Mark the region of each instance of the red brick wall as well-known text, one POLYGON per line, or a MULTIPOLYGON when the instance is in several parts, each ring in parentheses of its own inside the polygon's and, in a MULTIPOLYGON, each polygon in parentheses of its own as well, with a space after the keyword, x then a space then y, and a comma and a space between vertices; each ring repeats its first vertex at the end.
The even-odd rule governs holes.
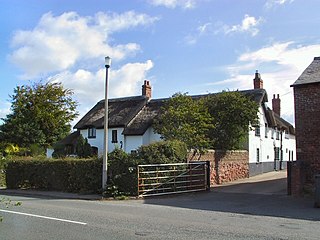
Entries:
POLYGON ((297 170, 294 170, 292 176, 292 182, 300 182, 301 186, 295 185, 296 187, 292 186, 292 193, 295 195, 299 195, 304 187, 313 183, 314 177, 315 174, 320 173, 320 83, 311 84, 299 85, 294 87, 295 109, 296 140, 297 152, 297 160, 303 163, 295 168, 300 168, 301 173, 297 170))
POLYGON ((228 152, 210 150, 206 153, 201 155, 197 154, 190 153, 188 161, 210 161, 210 181, 211 185, 225 183, 223 182, 228 182, 233 181, 238 179, 247 178, 249 177, 249 158, 248 151, 226 151, 228 152))

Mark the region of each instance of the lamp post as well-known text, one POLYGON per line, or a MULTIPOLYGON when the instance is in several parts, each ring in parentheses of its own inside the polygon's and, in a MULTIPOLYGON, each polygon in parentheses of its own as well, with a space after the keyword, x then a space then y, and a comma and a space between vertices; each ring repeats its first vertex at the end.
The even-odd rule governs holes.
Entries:
POLYGON ((107 170, 108 150, 108 81, 109 69, 111 65, 111 59, 108 55, 107 57, 105 57, 106 78, 105 85, 105 105, 104 124, 104 142, 103 157, 103 161, 102 180, 102 188, 105 189, 106 189, 107 185, 107 170))

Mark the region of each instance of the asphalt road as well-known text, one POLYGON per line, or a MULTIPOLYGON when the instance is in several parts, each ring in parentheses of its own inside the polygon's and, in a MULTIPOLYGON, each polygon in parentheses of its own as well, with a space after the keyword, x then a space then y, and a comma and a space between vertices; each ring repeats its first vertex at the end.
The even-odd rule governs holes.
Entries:
POLYGON ((282 193, 272 194, 237 192, 235 188, 230 192, 230 186, 226 186, 225 192, 222 187, 209 193, 202 193, 162 198, 140 200, 118 201, 95 201, 71 199, 44 197, 11 196, 11 200, 23 202, 21 206, 5 208, 0 205, 0 215, 4 216, 4 220, 0 225, 0 239, 31 239, 111 239, 300 239, 320 239, 320 209, 313 208, 313 199, 301 199, 289 197, 282 193))

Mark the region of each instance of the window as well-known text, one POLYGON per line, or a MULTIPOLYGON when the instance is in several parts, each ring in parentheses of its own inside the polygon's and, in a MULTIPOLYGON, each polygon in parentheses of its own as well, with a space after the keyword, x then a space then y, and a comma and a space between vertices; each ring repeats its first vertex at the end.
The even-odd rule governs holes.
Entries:
POLYGON ((110 142, 115 143, 119 142, 118 141, 117 136, 117 130, 112 130, 112 141, 110 142))
POLYGON ((258 147, 256 150, 256 162, 259 163, 260 161, 260 150, 258 147))
POLYGON ((280 131, 278 130, 276 130, 276 140, 279 140, 280 138, 280 131))
POLYGON ((266 122, 265 125, 265 138, 268 138, 268 126, 266 122))
POLYGON ((275 160, 280 160, 280 148, 279 147, 275 147, 274 152, 275 150, 275 160))
POLYGON ((285 130, 285 139, 289 139, 289 134, 288 130, 285 130))
POLYGON ((255 129, 255 136, 260 136, 260 126, 256 126, 255 129))
POLYGON ((291 151, 289 149, 289 161, 291 161, 291 151))
POLYGON ((92 127, 89 127, 88 130, 88 138, 96 138, 96 128, 92 127))

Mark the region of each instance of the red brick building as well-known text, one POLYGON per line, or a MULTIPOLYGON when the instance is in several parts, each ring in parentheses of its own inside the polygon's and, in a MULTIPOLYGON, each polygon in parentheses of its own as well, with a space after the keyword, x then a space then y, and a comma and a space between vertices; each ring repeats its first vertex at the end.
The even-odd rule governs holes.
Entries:
POLYGON ((315 57, 313 61, 304 71, 296 81, 291 85, 294 89, 295 111, 296 139, 297 162, 292 166, 291 184, 292 188, 291 190, 293 195, 301 195, 305 189, 313 189, 315 174, 320 174, 320 57, 315 57))

